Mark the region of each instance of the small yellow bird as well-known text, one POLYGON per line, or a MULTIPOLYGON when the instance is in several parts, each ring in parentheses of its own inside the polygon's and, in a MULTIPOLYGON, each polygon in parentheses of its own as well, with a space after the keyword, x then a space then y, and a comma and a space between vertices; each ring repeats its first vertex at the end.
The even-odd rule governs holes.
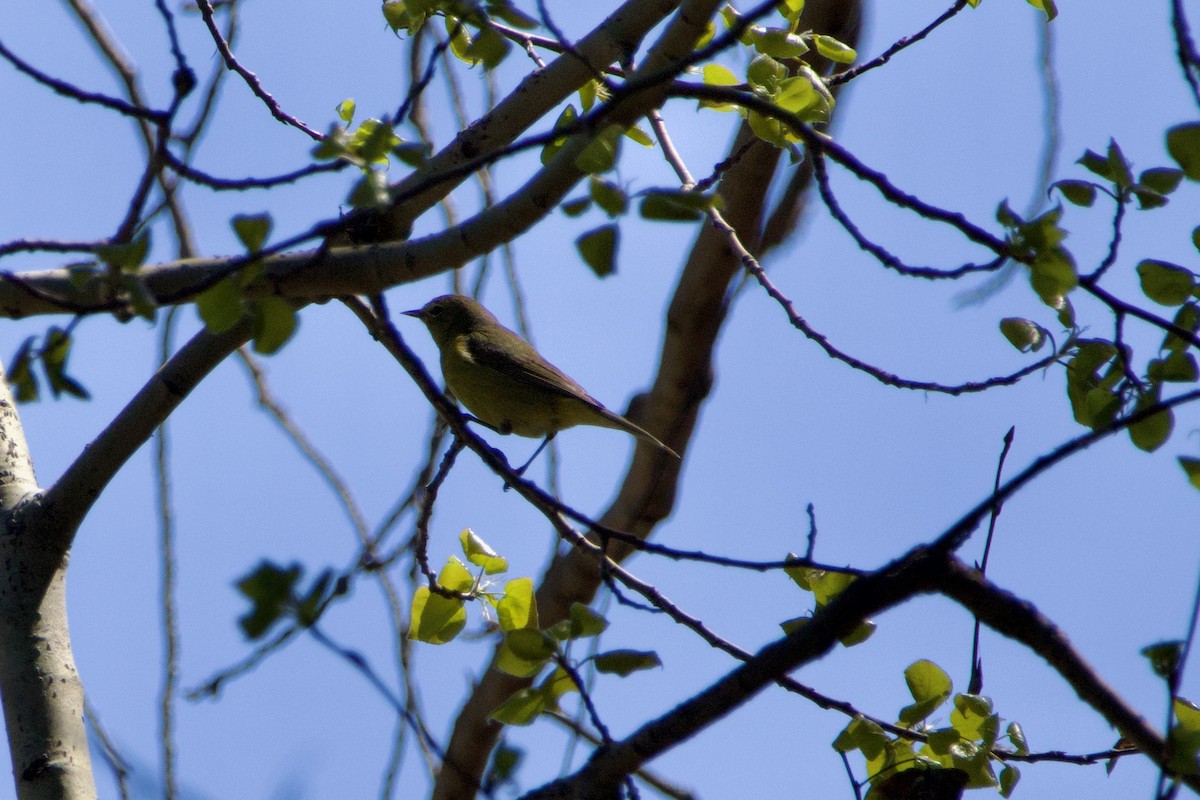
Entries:
POLYGON ((518 472, 523 471, 559 431, 577 425, 590 425, 623 430, 679 458, 677 453, 643 428, 604 407, 571 378, 543 358, 532 345, 504 326, 482 304, 462 295, 444 295, 433 300, 420 309, 402 312, 423 321, 438 347, 444 379, 452 394, 483 424, 503 434, 513 433, 525 437, 545 439, 529 460, 518 472))

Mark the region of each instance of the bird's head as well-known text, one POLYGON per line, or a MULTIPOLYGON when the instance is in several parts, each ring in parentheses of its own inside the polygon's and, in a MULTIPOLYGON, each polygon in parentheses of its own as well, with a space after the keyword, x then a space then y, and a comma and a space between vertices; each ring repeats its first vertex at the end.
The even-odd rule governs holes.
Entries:
POLYGON ((460 295, 446 295, 433 299, 421 308, 403 312, 406 315, 417 318, 425 324, 436 343, 440 346, 451 341, 455 337, 485 327, 498 324, 494 316, 480 304, 471 298, 460 295))

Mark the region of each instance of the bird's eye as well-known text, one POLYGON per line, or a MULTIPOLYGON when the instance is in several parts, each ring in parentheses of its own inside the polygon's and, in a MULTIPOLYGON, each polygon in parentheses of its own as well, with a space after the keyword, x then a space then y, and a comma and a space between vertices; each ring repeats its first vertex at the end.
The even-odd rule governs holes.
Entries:
POLYGON ((434 306, 427 312, 430 317, 435 317, 441 314, 444 309, 440 306, 434 306))

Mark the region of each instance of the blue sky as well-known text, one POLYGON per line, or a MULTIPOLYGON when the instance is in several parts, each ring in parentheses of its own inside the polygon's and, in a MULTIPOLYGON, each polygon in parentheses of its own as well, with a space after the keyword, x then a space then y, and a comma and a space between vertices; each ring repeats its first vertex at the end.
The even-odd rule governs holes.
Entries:
MULTIPOLYGON (((1007 474, 1081 430, 1071 421, 1060 368, 1008 389, 958 399, 889 389, 829 359, 790 327, 780 307, 752 285, 739 294, 719 346, 715 387, 687 455, 677 510, 655 536, 660 543, 756 559, 804 549, 806 503, 815 504, 821 560, 871 568, 934 536, 988 493, 1005 430, 1017 427, 1007 474)), ((1198 570, 1193 520, 1198 500, 1173 458, 1197 451, 1195 412, 1180 413, 1172 441, 1150 456, 1116 436, 1047 474, 1004 507, 988 574, 1054 619, 1105 677, 1156 723, 1164 717, 1164 690, 1137 651, 1150 642, 1183 635, 1198 570)), ((1019 0, 989 0, 854 84, 841 100, 838 141, 907 190, 988 226, 1002 198, 1023 209, 1035 192, 1044 128, 1036 63, 1039 14, 1019 0)), ((245 608, 232 583, 262 559, 342 568, 356 556, 356 540, 328 491, 255 404, 243 370, 233 361, 220 367, 171 418, 169 437, 178 539, 182 685, 192 688, 249 651, 235 621, 245 608)), ((195 797, 376 797, 395 717, 370 685, 326 650, 303 638, 210 701, 178 703, 181 783, 195 797)), ((960 306, 964 285, 919 284, 882 272, 818 207, 794 242, 767 262, 773 278, 807 320, 844 350, 907 377, 951 383, 1012 371, 1029 362, 999 335, 1000 317, 1025 316, 1058 329, 1020 277, 980 305, 960 306)), ((91 700, 121 750, 153 781, 161 652, 158 550, 150 449, 145 447, 117 477, 81 530, 72 558, 70 608, 75 654, 91 700)), ((577 258, 572 240, 600 220, 552 215, 514 246, 535 338, 544 353, 614 409, 646 385, 655 366, 664 308, 694 229, 625 222, 618 275, 598 282, 577 258)), ((296 340, 266 362, 272 389, 349 481, 369 520, 379 520, 410 482, 431 418, 416 388, 341 306, 306 308, 296 340)), ((1162 131, 1195 115, 1174 61, 1166 7, 1097 0, 1084 9, 1065 4, 1053 26, 1062 93, 1062 140, 1054 177, 1085 177, 1073 160, 1115 138, 1138 169, 1167 164, 1162 131)), ((9 70, 0 70, 0 96, 9 110, 0 125, 0 237, 95 238, 109 233, 121 217, 138 170, 140 146, 128 122, 65 102, 9 70)), ((362 116, 393 110, 404 87, 402 48, 372 4, 326 5, 259 0, 246 6, 238 54, 287 109, 319 130, 331 124, 339 101, 353 96, 362 116)), ((840 761, 828 745, 847 720, 780 692, 769 692, 652 765, 662 775, 707 797, 851 796, 840 761)), ((797 671, 795 678, 887 719, 908 702, 901 671, 918 657, 935 660, 966 686, 971 619, 947 602, 925 598, 882 616, 874 639, 797 671)), ((146 379, 156 359, 158 330, 96 318, 80 324, 72 366, 94 397, 21 408, 39 476, 48 485, 146 379)), ((617 737, 704 687, 734 665, 671 622, 611 605, 605 648, 657 649, 664 669, 596 683, 599 710, 617 737)), ((639 556, 629 568, 733 642, 752 650, 779 636, 778 622, 808 610, 810 601, 782 575, 745 574, 639 556)), ((997 636, 984 636, 985 690, 1005 718, 1022 723, 1035 750, 1103 751, 1117 736, 1035 657, 997 636)), ((554 541, 548 525, 467 455, 440 494, 432 529, 435 563, 456 552, 458 531, 469 526, 511 560, 510 574, 538 576, 554 541)), ((241 84, 232 79, 197 164, 221 176, 272 175, 307 163, 311 141, 274 121, 241 84)), ((338 213, 351 177, 339 174, 263 194, 185 191, 204 254, 237 252, 228 217, 270 210, 278 239, 338 213)), ((16 0, 7 11, 2 40, 32 62, 94 90, 118 91, 59 6, 16 0)), ((834 171, 834 190, 866 231, 912 262, 950 267, 982 255, 956 235, 889 207, 846 173, 834 171)), ((575 429, 560 436, 562 494, 577 509, 603 509, 628 459, 632 440, 613 430, 575 429)), ((1106 286, 1132 300, 1138 296, 1134 264, 1145 256, 1194 265, 1188 213, 1195 187, 1184 186, 1168 209, 1131 214, 1122 255, 1106 286)), ((443 734, 491 646, 475 640, 417 648, 415 674, 433 731, 443 734)), ((1131 758, 1116 767, 1025 766, 1018 796, 1128 797, 1152 792, 1154 770, 1131 758)), ((325 620, 326 632, 395 678, 379 589, 364 581, 325 620)), ((138 65, 151 98, 166 100, 169 62, 150 4, 97 3, 138 65)), ((701 113, 677 100, 664 113, 692 170, 705 175, 727 146, 734 117, 701 113)), ((564 757, 565 734, 552 722, 508 733, 529 754, 521 785, 533 788, 587 755, 581 746, 564 757)), ((941 14, 943 2, 875 3, 859 53, 869 57, 941 14)), ((1109 208, 1068 209, 1064 223, 1081 269, 1103 257, 1109 208)), ((671 184, 659 154, 629 146, 617 177, 634 189, 671 184)), ((195 15, 179 14, 186 54, 202 75, 218 57, 195 15)), ((547 3, 569 35, 582 34, 615 4, 547 3)), ((389 291, 392 310, 416 307, 448 287, 443 277, 389 291)), ((419 754, 406 752, 398 796, 421 796, 427 787, 419 754)), ((39 319, 6 324, 0 356, 49 323, 39 319)), ((401 331, 432 368, 435 350, 420 324, 401 319, 401 331)), ((534 161, 524 157, 496 170, 501 191, 519 187, 534 161)), ((62 265, 59 257, 15 257, 3 266, 13 271, 62 265)), ((484 299, 511 323, 508 293, 493 279, 484 299)), ((1079 316, 1107 337, 1112 321, 1083 301, 1079 316)), ((518 53, 497 77, 501 92, 526 68, 518 53)), ((454 121, 438 112, 433 125, 441 143, 454 133, 454 121)), ((524 459, 533 443, 499 440, 510 458, 524 459)), ((197 327, 193 309, 183 309, 177 343, 197 327)), ((1159 336, 1132 329, 1134 346, 1154 347, 1159 336)), ((477 114, 481 97, 467 74, 468 103, 477 114)), ((457 199, 464 214, 478 201, 470 187, 457 199)), ((97 764, 102 796, 113 792, 103 765, 97 764)), ((172 257, 161 234, 153 257, 172 257)), ((433 211, 423 231, 445 224, 433 211)))

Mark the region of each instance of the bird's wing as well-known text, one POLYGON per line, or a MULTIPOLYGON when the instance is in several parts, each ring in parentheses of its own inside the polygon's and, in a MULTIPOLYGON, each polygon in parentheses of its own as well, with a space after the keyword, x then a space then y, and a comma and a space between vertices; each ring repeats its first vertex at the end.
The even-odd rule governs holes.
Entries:
POLYGON ((492 369, 518 380, 527 382, 565 397, 580 399, 599 408, 603 408, 602 404, 589 395, 583 387, 556 367, 537 355, 535 351, 515 334, 505 331, 507 335, 516 339, 515 343, 497 341, 494 332, 489 334, 490 338, 477 334, 469 334, 464 337, 463 350, 465 355, 476 364, 492 369), (521 354, 514 357, 514 351, 521 354), (521 347, 512 347, 517 343, 521 347))

